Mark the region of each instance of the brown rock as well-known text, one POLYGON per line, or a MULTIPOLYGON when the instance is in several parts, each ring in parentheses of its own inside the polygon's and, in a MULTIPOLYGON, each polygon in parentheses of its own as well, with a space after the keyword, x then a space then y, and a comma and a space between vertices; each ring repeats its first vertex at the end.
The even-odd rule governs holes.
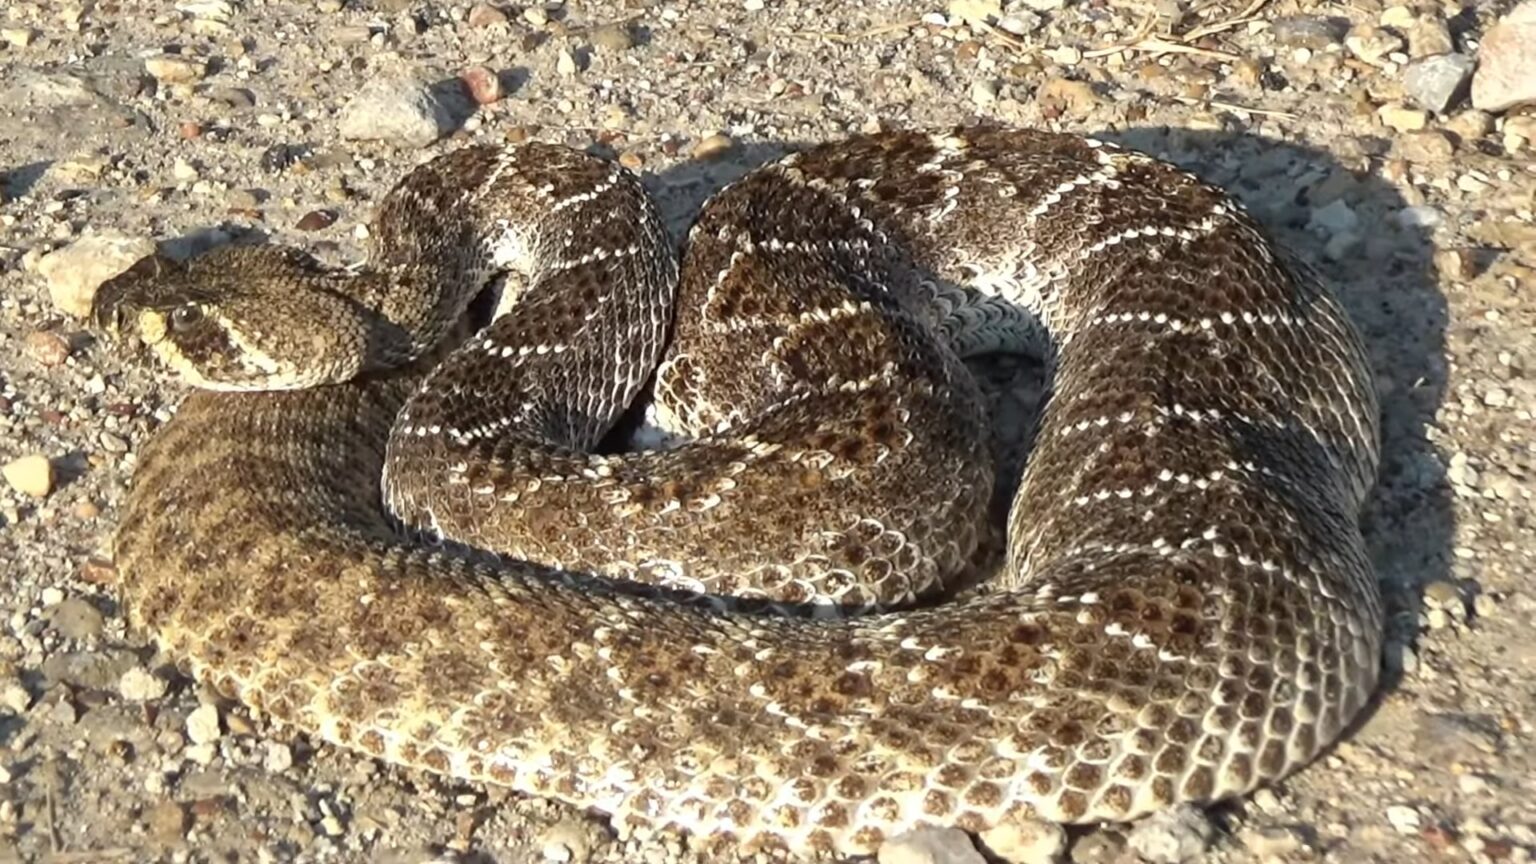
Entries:
POLYGON ((199 80, 207 74, 207 64, 201 60, 174 55, 161 55, 144 60, 145 71, 159 82, 172 84, 187 83, 199 80))
POLYGON ((1043 106, 1055 106, 1066 112, 1080 116, 1086 114, 1103 100, 1088 83, 1064 78, 1052 78, 1040 86, 1036 93, 1036 100, 1043 106))
POLYGON ((50 367, 62 364, 70 355, 70 344, 67 338, 55 331, 35 331, 28 334, 24 340, 27 353, 40 364, 50 367))
POLYGON ((734 147, 734 142, 729 136, 722 134, 713 134, 699 141, 692 150, 693 157, 699 159, 711 159, 720 158, 734 147))
POLYGON ((301 217, 295 226, 298 230, 307 231, 321 230, 330 226, 336 222, 337 216, 334 212, 325 210, 313 210, 301 217))
POLYGON ((507 24, 509 20, 508 14, 496 6, 486 3, 477 3, 471 9, 467 17, 467 22, 471 27, 482 28, 507 24))
POLYGON ((156 805, 146 813, 145 818, 150 835, 156 840, 166 845, 178 843, 183 839, 190 824, 190 815, 182 803, 172 801, 165 801, 156 805))
POLYGON ((499 101, 505 95, 499 75, 495 71, 483 66, 475 66, 464 71, 460 77, 469 93, 477 104, 486 105, 499 101))
POLYGON ((1474 107, 1483 111, 1499 112, 1523 103, 1536 102, 1536 0, 1525 0, 1489 30, 1482 41, 1478 55, 1479 64, 1473 79, 1471 96, 1474 107))

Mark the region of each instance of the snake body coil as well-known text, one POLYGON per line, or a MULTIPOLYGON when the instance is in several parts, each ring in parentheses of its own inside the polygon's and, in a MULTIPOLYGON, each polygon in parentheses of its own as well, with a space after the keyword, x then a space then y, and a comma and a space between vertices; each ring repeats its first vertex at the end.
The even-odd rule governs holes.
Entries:
POLYGON ((921 823, 982 830, 1015 818, 1128 820, 1173 803, 1239 795, 1312 759, 1365 703, 1375 683, 1382 613, 1357 522, 1377 465, 1377 411, 1362 349, 1341 308, 1220 192, 1155 159, 1073 136, 995 129, 886 133, 813 148, 755 172, 717 195, 698 218, 679 274, 657 217, 635 178, 612 165, 556 147, 464 148, 414 170, 381 205, 369 267, 336 273, 284 249, 227 248, 182 264, 151 257, 101 288, 95 314, 102 327, 131 332, 191 382, 220 392, 196 392, 144 449, 115 544, 130 616, 207 681, 309 734, 386 760, 600 809, 624 829, 680 828, 734 846, 862 853, 921 823), (616 585, 609 577, 797 604, 905 603, 946 585, 976 551, 990 486, 981 403, 960 359, 1017 345, 1042 331, 1052 362, 1052 388, 1010 516, 1007 565, 993 590, 931 608, 838 618, 749 615, 616 585), (656 420, 680 447, 612 456, 588 452, 655 370, 656 420), (524 277, 504 313, 422 378, 419 370, 490 278, 509 269, 524 277), (418 533, 495 551, 501 563, 401 537, 380 497, 418 533))

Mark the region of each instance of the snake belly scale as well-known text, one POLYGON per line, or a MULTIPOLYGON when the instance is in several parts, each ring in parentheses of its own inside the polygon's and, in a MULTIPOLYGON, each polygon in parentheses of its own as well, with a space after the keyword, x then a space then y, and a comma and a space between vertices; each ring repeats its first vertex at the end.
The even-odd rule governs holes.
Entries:
POLYGON ((380 205, 368 267, 332 272, 292 250, 230 247, 181 263, 150 257, 102 287, 93 313, 103 328, 132 335, 199 388, 143 449, 114 550, 130 618, 204 679, 286 724, 387 761, 596 808, 623 830, 679 829, 730 847, 866 854, 890 836, 926 823, 979 831, 1023 816, 1070 822, 1131 819, 1171 804, 1237 795, 1299 767, 1335 738, 1367 700, 1376 682, 1382 609, 1357 522, 1379 455, 1375 397, 1360 342, 1338 303, 1221 192, 1151 157, 1079 137, 993 127, 877 134, 814 147, 754 172, 713 197, 691 231, 680 271, 639 182, 609 163, 554 146, 460 149, 411 171, 380 205), (1008 521, 1007 563, 991 589, 923 608, 908 602, 944 586, 976 550, 990 482, 976 389, 959 360, 1038 331, 1051 359, 1051 389, 1008 521), (839 617, 759 615, 620 584, 611 577, 795 603, 896 603, 901 610, 839 617), (683 443, 654 452, 596 455, 587 452, 655 371, 656 421, 683 443), (524 277, 494 322, 424 372, 482 285, 505 269, 524 277), (494 558, 433 542, 438 534, 492 551, 494 558), (416 531, 402 534, 380 499, 416 531))

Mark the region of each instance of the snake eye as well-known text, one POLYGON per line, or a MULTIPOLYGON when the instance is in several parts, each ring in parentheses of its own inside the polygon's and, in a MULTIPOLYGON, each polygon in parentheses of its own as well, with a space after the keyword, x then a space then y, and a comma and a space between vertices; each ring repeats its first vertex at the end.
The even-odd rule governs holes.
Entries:
POLYGON ((204 315, 202 308, 196 304, 186 304, 177 307, 172 310, 170 317, 172 328, 179 331, 184 331, 196 325, 203 319, 204 315))

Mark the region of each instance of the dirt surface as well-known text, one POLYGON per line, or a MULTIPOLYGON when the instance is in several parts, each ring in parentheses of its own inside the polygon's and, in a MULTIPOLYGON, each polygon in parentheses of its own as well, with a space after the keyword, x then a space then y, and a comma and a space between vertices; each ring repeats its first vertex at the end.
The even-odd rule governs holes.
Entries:
MULTIPOLYGON (((1536 201, 1531 118, 1472 111, 1461 98, 1442 116, 1419 111, 1406 91, 1412 62, 1451 48, 1469 53, 1508 5, 1271 2, 1245 11, 1244 4, 1075 0, 919 4, 886 0, 671 0, 483 8, 456 1, 11 0, 0 20, 0 462, 9 466, 0 493, 0 860, 279 860, 702 861, 682 839, 642 842, 610 838, 600 820, 551 804, 402 771, 291 734, 194 686, 125 623, 102 558, 141 444, 172 411, 180 389, 112 355, 67 308, 112 265, 111 246, 84 244, 51 259, 47 253, 89 237, 157 238, 178 255, 237 237, 299 243, 336 262, 355 260, 373 203, 410 165, 463 142, 538 138, 614 154, 644 174, 679 235, 703 198, 748 168, 795 146, 863 129, 985 119, 1091 133, 1169 158, 1232 190, 1278 237, 1325 270, 1366 335, 1383 397, 1386 457, 1367 517, 1368 541, 1389 602, 1387 685, 1366 718, 1319 762, 1274 789, 1216 809, 1193 850, 1206 861, 1528 861, 1536 850, 1536 582, 1532 535, 1536 201), (489 104, 476 109, 455 76, 468 75, 489 104)), ((1137 860, 1122 828, 1073 831, 1071 861, 1137 860)))

